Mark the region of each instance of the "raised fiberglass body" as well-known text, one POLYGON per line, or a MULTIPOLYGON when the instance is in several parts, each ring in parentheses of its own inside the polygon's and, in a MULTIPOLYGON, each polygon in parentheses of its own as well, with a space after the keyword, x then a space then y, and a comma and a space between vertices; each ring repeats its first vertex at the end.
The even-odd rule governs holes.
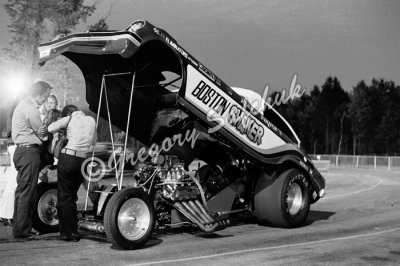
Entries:
POLYGON ((300 141, 288 123, 272 108, 266 108, 264 114, 251 107, 245 97, 241 96, 181 47, 169 34, 146 21, 135 21, 127 30, 108 32, 90 32, 73 34, 39 45, 41 64, 61 54, 73 61, 82 71, 86 85, 86 97, 90 109, 146 145, 148 149, 138 153, 135 162, 138 169, 135 177, 137 182, 134 187, 119 186, 110 192, 111 199, 97 212, 104 217, 96 222, 105 227, 105 232, 112 242, 126 248, 136 248, 145 244, 153 229, 156 220, 159 227, 173 226, 182 222, 194 225, 207 233, 227 226, 230 216, 242 212, 249 212, 255 215, 259 222, 282 227, 294 227, 302 225, 308 216, 310 205, 324 195, 325 181, 306 154, 300 147, 300 141), (130 215, 129 203, 145 210, 146 215, 132 218, 143 233, 137 233, 134 226, 126 224, 121 215, 130 215), (187 172, 189 165, 195 161, 201 162, 194 175, 187 172), (148 161, 158 155, 158 163, 148 161), (126 228, 133 231, 125 234, 126 228), (139 225, 140 218, 145 225, 139 225))

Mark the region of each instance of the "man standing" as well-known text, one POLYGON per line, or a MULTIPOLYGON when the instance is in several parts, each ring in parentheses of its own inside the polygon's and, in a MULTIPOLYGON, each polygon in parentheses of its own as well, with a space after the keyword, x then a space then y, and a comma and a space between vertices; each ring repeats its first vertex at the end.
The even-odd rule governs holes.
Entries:
POLYGON ((17 147, 15 151, 13 161, 18 172, 17 179, 17 188, 15 194, 13 229, 13 234, 15 238, 29 238, 32 234, 32 220, 34 201, 36 194, 38 178, 41 163, 40 156, 42 141, 47 132, 47 128, 43 127, 38 108, 46 101, 52 87, 47 83, 43 81, 38 81, 32 85, 28 97, 24 98, 16 107, 12 118, 12 138, 17 147))

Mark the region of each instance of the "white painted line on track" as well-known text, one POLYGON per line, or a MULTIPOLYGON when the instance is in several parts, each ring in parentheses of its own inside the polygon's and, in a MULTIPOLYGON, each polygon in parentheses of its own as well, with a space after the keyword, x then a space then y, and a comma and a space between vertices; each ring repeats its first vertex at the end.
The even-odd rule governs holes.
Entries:
POLYGON ((261 248, 248 249, 222 253, 209 255, 199 256, 179 259, 169 260, 156 261, 134 264, 130 264, 131 266, 146 265, 160 264, 171 263, 182 262, 196 260, 206 259, 225 256, 238 254, 270 250, 283 248, 287 248, 307 245, 311 245, 325 243, 340 241, 360 238, 373 236, 390 233, 400 230, 400 227, 395 228, 377 232, 366 234, 362 234, 344 237, 334 238, 324 240, 320 240, 291 244, 274 246, 261 248))
POLYGON ((383 180, 377 177, 369 175, 366 175, 373 178, 379 181, 375 184, 367 188, 361 190, 355 191, 348 193, 336 195, 335 196, 325 197, 319 200, 322 200, 320 201, 336 198, 346 197, 349 196, 363 192, 371 190, 380 185, 383 183, 383 180))

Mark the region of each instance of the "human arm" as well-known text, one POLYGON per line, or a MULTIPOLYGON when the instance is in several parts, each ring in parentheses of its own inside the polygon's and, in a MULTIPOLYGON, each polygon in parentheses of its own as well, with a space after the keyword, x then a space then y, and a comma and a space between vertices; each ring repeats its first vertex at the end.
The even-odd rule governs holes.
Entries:
POLYGON ((25 101, 21 107, 19 104, 14 112, 18 112, 22 113, 25 120, 27 124, 27 126, 39 139, 43 141, 47 140, 47 127, 44 126, 40 117, 40 114, 35 106, 31 104, 26 105, 25 101))
POLYGON ((48 126, 48 132, 53 133, 54 133, 60 130, 60 129, 64 129, 68 127, 69 122, 71 118, 71 116, 66 116, 68 117, 64 117, 52 123, 48 126))
POLYGON ((34 106, 30 105, 29 106, 25 106, 22 108, 21 109, 19 105, 17 108, 19 108, 17 109, 23 112, 29 127, 33 130, 33 132, 37 133, 43 126, 42 120, 40 118, 40 114, 39 112, 34 106))

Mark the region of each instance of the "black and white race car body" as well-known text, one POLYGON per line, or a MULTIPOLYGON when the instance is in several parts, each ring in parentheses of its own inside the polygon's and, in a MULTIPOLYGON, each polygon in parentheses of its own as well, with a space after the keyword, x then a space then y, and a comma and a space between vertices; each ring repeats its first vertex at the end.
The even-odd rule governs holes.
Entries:
POLYGON ((310 205, 325 194, 325 181, 305 152, 300 148, 300 141, 288 122, 269 105, 262 111, 251 106, 243 90, 232 88, 180 46, 168 33, 144 20, 133 23, 124 31, 76 33, 39 45, 41 64, 59 55, 67 57, 81 69, 86 83, 86 98, 90 109, 144 144, 148 149, 137 153, 135 163, 141 166, 136 176, 137 182, 135 187, 117 187, 104 209, 104 220, 98 222, 104 225, 107 235, 112 242, 126 248, 137 248, 146 242, 154 227, 155 219, 158 226, 167 226, 185 221, 209 233, 229 224, 229 216, 242 211, 252 212, 260 222, 283 227, 294 227, 302 225, 308 216, 310 205), (144 209, 148 216, 146 234, 123 234, 124 224, 119 220, 121 209, 125 215, 130 209, 124 205, 126 200, 144 209), (189 165, 200 160, 203 164, 196 171, 194 176, 187 172, 189 165), (165 159, 155 164, 154 156, 161 156, 165 159))

